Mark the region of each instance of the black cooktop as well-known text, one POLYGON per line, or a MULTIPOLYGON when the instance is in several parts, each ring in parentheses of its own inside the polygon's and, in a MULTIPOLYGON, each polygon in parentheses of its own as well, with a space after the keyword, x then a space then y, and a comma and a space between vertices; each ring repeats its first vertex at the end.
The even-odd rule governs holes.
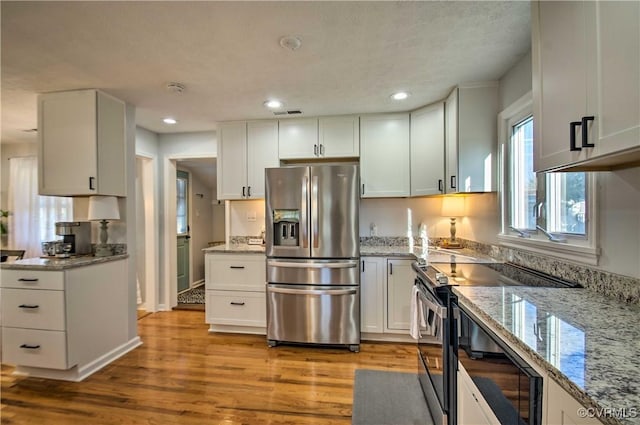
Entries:
POLYGON ((582 287, 578 283, 570 282, 547 274, 510 263, 432 263, 425 271, 430 280, 438 286, 443 285, 472 286, 525 286, 567 288, 582 287), (442 277, 439 273, 446 276, 446 281, 442 277))

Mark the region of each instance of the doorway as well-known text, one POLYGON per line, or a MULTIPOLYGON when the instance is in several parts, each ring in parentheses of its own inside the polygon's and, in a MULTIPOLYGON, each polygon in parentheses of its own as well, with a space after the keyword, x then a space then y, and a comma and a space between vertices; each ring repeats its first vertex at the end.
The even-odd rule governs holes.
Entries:
POLYGON ((158 311, 158 287, 157 283, 158 267, 158 251, 157 234, 158 212, 155 201, 157 196, 156 173, 155 168, 158 159, 152 155, 146 155, 138 154, 136 158, 136 179, 135 184, 136 198, 136 243, 135 252, 139 261, 136 262, 137 308, 146 312, 152 313, 158 311))
POLYGON ((177 234, 177 288, 178 294, 191 288, 190 273, 191 264, 190 255, 190 226, 189 222, 190 216, 190 186, 189 182, 190 178, 190 173, 184 170, 178 169, 176 174, 176 212, 177 234))

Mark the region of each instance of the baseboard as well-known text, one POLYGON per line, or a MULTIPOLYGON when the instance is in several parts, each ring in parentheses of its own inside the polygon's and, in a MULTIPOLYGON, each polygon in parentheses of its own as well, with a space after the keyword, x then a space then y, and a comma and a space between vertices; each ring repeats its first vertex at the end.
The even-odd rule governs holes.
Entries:
POLYGON ((204 279, 200 279, 199 281, 193 282, 190 288, 191 289, 193 289, 201 286, 205 284, 205 280, 204 279))
POLYGON ((409 335, 401 334, 383 333, 385 334, 377 333, 361 333, 361 341, 371 341, 386 342, 409 343, 416 343, 418 342, 409 335))
POLYGON ((77 382, 84 380, 84 379, 127 353, 143 344, 139 336, 136 337, 89 363, 81 367, 76 366, 67 370, 62 370, 32 367, 22 366, 16 366, 14 373, 16 375, 24 375, 34 377, 61 380, 77 382))
POLYGON ((209 329, 209 333, 232 333, 247 334, 266 335, 266 327, 235 326, 233 325, 217 325, 211 324, 209 329))

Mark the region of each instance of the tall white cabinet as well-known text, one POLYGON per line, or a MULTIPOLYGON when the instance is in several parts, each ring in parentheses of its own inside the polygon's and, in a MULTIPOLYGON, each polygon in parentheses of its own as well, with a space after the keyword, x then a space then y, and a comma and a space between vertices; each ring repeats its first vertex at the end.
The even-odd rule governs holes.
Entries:
POLYGON ((220 124, 218 128, 218 144, 217 189, 218 199, 238 200, 243 199, 257 199, 264 198, 264 168, 279 167, 278 150, 278 121, 272 120, 268 121, 230 122, 220 124))
POLYGON ((573 2, 532 2, 532 17, 533 39, 532 47, 535 149, 534 164, 536 171, 605 169, 640 161, 640 58, 640 2, 577 1, 573 2))
POLYGON ((360 150, 361 198, 378 197, 406 197, 410 195, 410 129, 408 113, 400 113, 396 114, 383 114, 360 116, 360 150))
POLYGON ((126 196, 125 143, 125 103, 98 90, 79 90, 44 94, 38 96, 39 190, 40 195, 60 195, 64 196, 101 195, 126 196))

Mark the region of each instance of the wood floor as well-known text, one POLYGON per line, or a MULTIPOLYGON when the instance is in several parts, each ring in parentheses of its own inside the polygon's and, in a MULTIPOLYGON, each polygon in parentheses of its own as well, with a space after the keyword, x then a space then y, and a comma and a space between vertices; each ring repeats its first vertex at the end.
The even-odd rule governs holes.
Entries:
POLYGON ((0 418, 2 424, 92 424, 159 424, 351 424, 354 372, 358 368, 416 372, 416 349, 414 344, 362 343, 360 353, 352 353, 345 349, 328 349, 287 346, 268 348, 264 336, 208 334, 203 311, 173 311, 152 314, 138 320, 139 334, 145 344, 79 383, 74 383, 12 376, 12 367, 2 365, 0 418))

